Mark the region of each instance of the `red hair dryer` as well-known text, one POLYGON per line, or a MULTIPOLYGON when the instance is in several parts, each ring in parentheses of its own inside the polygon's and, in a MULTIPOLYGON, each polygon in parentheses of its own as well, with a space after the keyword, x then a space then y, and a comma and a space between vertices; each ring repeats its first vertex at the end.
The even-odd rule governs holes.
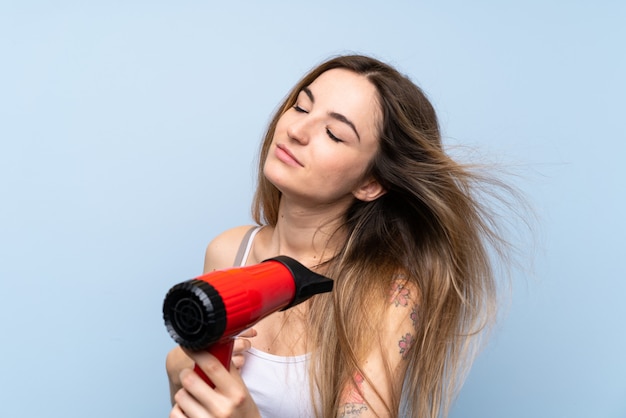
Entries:
MULTIPOLYGON (((163 314, 166 327, 171 337, 180 345, 191 350, 207 350, 217 357, 226 368, 230 367, 234 338, 239 333, 270 314, 279 310, 285 310, 302 302, 316 294, 331 291, 333 286, 332 280, 311 271, 295 260, 285 256, 279 256, 255 265, 215 271, 178 284, 171 288, 164 299, 163 314)), ((195 370, 208 384, 213 384, 196 364, 195 370)))

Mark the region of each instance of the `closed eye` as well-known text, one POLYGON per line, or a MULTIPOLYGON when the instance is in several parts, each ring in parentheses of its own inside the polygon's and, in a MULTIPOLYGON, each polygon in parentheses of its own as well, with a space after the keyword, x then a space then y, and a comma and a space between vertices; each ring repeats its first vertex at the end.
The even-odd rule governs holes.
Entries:
POLYGON ((335 136, 330 130, 331 129, 326 128, 326 132, 329 137, 334 141, 337 142, 344 142, 343 140, 335 136))
POLYGON ((308 113, 308 111, 302 108, 297 104, 295 104, 294 106, 293 104, 293 109, 300 113, 308 113))

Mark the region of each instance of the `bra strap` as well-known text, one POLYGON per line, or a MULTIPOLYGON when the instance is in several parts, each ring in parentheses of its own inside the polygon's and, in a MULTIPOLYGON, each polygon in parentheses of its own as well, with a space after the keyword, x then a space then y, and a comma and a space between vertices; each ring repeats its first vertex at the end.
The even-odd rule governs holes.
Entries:
POLYGON ((251 249, 252 243, 256 234, 262 227, 261 226, 257 226, 249 229, 244 236, 237 252, 234 262, 233 267, 244 266, 248 256, 251 249))

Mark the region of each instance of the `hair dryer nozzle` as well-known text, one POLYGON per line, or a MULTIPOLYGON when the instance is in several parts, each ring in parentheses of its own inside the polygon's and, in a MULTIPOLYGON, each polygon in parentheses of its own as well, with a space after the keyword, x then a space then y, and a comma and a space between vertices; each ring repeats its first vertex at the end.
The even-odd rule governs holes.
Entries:
POLYGON ((288 309, 308 299, 315 294, 330 292, 333 288, 333 280, 312 271, 307 268, 294 259, 286 256, 278 256, 264 261, 277 261, 283 264, 290 272, 293 278, 296 288, 294 297, 290 304, 281 310, 288 309))
POLYGON ((206 282, 194 279, 179 284, 170 289, 165 299, 163 307, 163 315, 166 327, 171 337, 181 346, 194 350, 201 349, 219 340, 226 327, 226 312, 222 298, 215 288, 206 282))

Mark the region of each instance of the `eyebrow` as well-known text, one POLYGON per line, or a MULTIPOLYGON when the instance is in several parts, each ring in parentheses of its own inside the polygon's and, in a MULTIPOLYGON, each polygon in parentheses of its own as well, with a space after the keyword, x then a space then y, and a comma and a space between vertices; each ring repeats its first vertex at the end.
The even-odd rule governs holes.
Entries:
MULTIPOLYGON (((350 126, 356 135, 360 143, 360 136, 354 124, 345 116, 339 113, 335 112, 329 112, 329 116, 333 118, 350 126)), ((304 87, 302 90, 308 97, 312 103, 316 102, 312 92, 308 87, 304 87)))

